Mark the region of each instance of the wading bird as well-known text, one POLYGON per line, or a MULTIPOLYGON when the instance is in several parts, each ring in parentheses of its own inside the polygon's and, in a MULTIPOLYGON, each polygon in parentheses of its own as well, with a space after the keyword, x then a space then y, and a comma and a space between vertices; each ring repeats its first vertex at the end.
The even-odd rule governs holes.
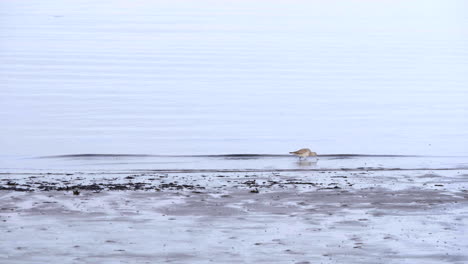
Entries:
POLYGON ((288 153, 293 154, 299 157, 299 160, 303 159, 302 158, 306 159, 307 157, 312 156, 316 157, 317 155, 317 153, 316 152, 312 152, 311 150, 307 148, 305 148, 292 152, 290 152, 288 153))

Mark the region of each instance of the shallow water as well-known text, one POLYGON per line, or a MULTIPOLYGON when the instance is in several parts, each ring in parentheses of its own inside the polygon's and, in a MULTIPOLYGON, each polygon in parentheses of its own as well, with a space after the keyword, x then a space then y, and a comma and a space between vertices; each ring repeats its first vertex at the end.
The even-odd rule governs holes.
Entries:
MULTIPOLYGON (((2 168, 19 167, 24 157, 81 153, 126 153, 192 155, 197 154, 249 153, 283 153, 307 146, 319 153, 454 155, 468 155, 468 77, 466 73, 468 58, 468 17, 464 1, 223 1, 102 1, 98 3, 85 1, 1 1, 0 6, 0 133, 0 157, 4 160, 2 168)), ((155 161, 142 159, 141 164, 155 161)))
POLYGON ((295 173, 321 171, 370 172, 398 172, 402 173, 411 172, 431 171, 435 173, 439 171, 468 171, 468 157, 432 156, 409 156, 369 155, 365 156, 357 155, 329 155, 300 160, 293 156, 281 155, 160 155, 103 155, 74 155, 27 158, 3 158, 0 162, 0 167, 6 178, 33 173, 56 173, 60 174, 90 172, 94 174, 131 173, 143 173, 147 172, 184 174, 203 173, 213 174, 226 173, 279 173, 290 172, 295 173))

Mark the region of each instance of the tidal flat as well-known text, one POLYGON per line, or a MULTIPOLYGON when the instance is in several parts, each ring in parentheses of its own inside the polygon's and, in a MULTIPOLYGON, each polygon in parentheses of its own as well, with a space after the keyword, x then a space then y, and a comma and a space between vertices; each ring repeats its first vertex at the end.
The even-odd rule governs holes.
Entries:
MULTIPOLYGON (((211 170, 207 169, 185 170, 105 170, 46 172, 39 170, 4 172, 0 177, 0 263, 7 263, 223 263, 464 263, 468 261, 466 233, 468 229, 468 170, 457 165, 435 168, 389 168, 391 157, 379 167, 358 167, 363 158, 354 158, 355 167, 333 167, 333 163, 347 164, 348 159, 322 158, 318 164, 309 162, 295 169, 269 169, 211 170)), ((279 167, 291 163, 291 158, 271 157, 279 167)), ((225 162, 230 159, 211 158, 207 163, 225 162)), ((244 158, 233 162, 249 162, 244 158)), ((367 165, 372 163, 370 158, 365 158, 367 165)))
POLYGON ((182 0, 102 1, 2 0, 0 10, 0 264, 75 263, 457 263, 468 263, 467 217, 468 163, 468 74, 468 15, 464 1, 417 0, 369 1, 352 0, 280 1, 182 0), (319 160, 298 161, 285 153, 306 147, 319 154, 319 160))

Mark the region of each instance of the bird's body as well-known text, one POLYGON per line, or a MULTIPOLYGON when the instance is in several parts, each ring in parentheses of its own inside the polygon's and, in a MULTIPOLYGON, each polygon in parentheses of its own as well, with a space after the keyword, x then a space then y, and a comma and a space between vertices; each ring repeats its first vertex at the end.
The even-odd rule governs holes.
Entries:
POLYGON ((293 154, 299 157, 299 159, 304 158, 306 158, 310 156, 317 156, 317 154, 316 152, 312 152, 311 150, 307 148, 305 148, 292 152, 289 153, 292 154, 293 154))

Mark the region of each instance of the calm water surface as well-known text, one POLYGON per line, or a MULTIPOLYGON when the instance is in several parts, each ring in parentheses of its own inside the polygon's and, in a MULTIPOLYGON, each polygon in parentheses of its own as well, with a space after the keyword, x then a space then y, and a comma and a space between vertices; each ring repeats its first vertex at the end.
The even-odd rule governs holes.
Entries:
POLYGON ((468 14, 466 1, 205 1, 19 1, 7 0, 0 3, 0 154, 2 158, 83 153, 210 154, 235 153, 284 153, 302 147, 309 147, 320 153, 339 153, 468 155, 468 14))

